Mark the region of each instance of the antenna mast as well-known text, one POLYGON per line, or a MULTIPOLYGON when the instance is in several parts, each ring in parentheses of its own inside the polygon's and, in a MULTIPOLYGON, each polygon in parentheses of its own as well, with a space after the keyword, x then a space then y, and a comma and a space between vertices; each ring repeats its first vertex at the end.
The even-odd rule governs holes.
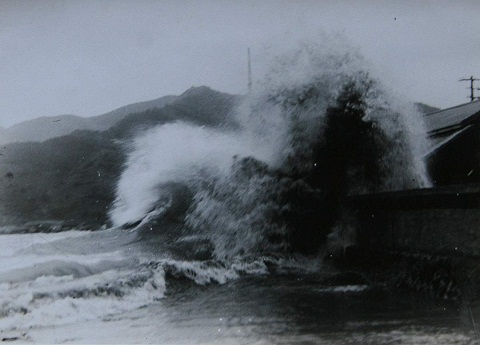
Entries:
POLYGON ((252 80, 251 65, 250 48, 248 48, 248 82, 248 92, 250 93, 252 90, 252 80))
MULTIPOLYGON (((475 91, 474 85, 474 81, 476 81, 480 80, 480 79, 476 78, 475 79, 472 75, 470 78, 463 78, 458 81, 470 81, 470 98, 472 102, 476 99, 480 97, 475 97, 474 94, 474 89, 475 91)), ((478 88, 477 89, 478 91, 478 88)))

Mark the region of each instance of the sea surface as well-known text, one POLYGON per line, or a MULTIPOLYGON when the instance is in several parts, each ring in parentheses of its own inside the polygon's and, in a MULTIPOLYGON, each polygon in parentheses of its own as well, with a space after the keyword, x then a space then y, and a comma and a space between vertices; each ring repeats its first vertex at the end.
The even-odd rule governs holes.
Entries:
POLYGON ((68 231, 56 233, 25 233, 15 228, 2 228, 0 242, 0 339, 17 343, 146 343, 169 344, 480 344, 480 308, 478 303, 438 300, 426 295, 410 293, 380 284, 376 285, 334 270, 317 257, 269 255, 223 260, 201 259, 202 253, 194 251, 200 242, 191 236, 142 236, 140 232, 112 228, 95 231, 68 231))

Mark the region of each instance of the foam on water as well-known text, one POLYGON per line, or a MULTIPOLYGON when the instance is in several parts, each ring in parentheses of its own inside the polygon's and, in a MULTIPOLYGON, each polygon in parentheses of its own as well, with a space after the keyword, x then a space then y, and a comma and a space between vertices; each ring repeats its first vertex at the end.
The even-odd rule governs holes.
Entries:
POLYGON ((0 307, 0 313, 3 317, 0 321, 0 329, 11 329, 18 325, 24 327, 58 325, 90 320, 100 320, 106 316, 137 309, 142 306, 147 305, 164 296, 165 288, 165 282, 162 270, 112 270, 80 278, 76 278, 71 275, 59 277, 49 276, 42 276, 32 281, 21 284, 10 283, 2 285, 3 301, 0 307))
POLYGON ((367 285, 342 285, 338 286, 325 288, 321 288, 317 289, 318 292, 327 293, 349 293, 362 292, 368 289, 370 287, 367 285))
POLYGON ((81 320, 100 319, 106 315, 134 309, 146 304, 155 297, 163 297, 165 286, 163 272, 139 266, 139 259, 131 258, 118 248, 100 253, 96 252, 96 248, 87 249, 87 245, 92 236, 97 236, 97 240, 104 238, 106 233, 113 238, 115 234, 108 232, 91 233, 71 231, 58 234, 43 234, 1 235, 0 248, 2 266, 0 273, 0 288, 2 295, 0 306, 0 330, 14 329, 20 325, 24 327, 45 326, 56 324, 67 324, 81 320), (84 250, 82 254, 75 254, 62 247, 66 242, 72 242, 84 250))
POLYGON ((269 273, 263 259, 253 260, 235 260, 230 262, 208 261, 187 261, 168 259, 159 259, 152 261, 152 256, 142 253, 139 247, 132 248, 130 233, 118 230, 114 231, 107 230, 94 233, 71 231, 60 234, 42 234, 4 235, 0 239, 0 249, 2 264, 0 272, 0 330, 3 332, 23 328, 58 326, 87 321, 104 320, 154 304, 164 297, 167 290, 167 278, 187 280, 199 285, 212 284, 222 284, 239 278, 244 275, 263 275, 269 273), (94 239, 101 240, 114 240, 124 244, 99 253, 95 247, 88 251, 88 244, 94 239), (68 252, 64 244, 71 241, 83 249, 83 254, 73 254, 68 252), (24 243, 16 246, 15 250, 7 250, 12 243, 24 243), (36 253, 31 250, 37 246, 43 249, 36 253))

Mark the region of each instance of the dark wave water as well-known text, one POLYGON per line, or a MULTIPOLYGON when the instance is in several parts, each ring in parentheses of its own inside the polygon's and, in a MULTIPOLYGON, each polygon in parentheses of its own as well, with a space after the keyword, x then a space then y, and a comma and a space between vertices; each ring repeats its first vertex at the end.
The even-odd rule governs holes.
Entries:
POLYGON ((343 202, 347 195, 424 186, 428 183, 421 157, 426 148, 420 117, 413 109, 390 97, 378 81, 365 72, 365 62, 354 53, 327 42, 322 45, 302 45, 272 62, 272 69, 235 110, 236 127, 201 127, 183 122, 168 123, 142 132, 124 147, 128 153, 123 172, 117 184, 116 200, 109 214, 113 227, 92 231, 66 230, 61 223, 0 228, 0 333, 5 340, 28 342, 115 343, 230 343, 241 344, 322 343, 344 344, 365 343, 474 343, 478 307, 401 295, 354 272, 340 272, 322 261, 323 248, 334 240, 336 245, 345 246, 354 240, 343 202))

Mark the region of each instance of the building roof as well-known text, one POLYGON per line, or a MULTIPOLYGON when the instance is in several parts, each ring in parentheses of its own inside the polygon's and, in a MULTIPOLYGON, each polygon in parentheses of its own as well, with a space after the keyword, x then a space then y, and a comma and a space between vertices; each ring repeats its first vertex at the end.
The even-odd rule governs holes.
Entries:
POLYGON ((424 116, 426 126, 428 133, 432 136, 443 133, 458 130, 464 127, 476 119, 480 117, 480 100, 467 103, 428 114, 424 116))
POLYGON ((467 125, 467 126, 446 136, 446 137, 435 138, 431 138, 433 146, 424 154, 424 157, 427 157, 433 154, 438 150, 443 147, 443 146, 448 144, 461 135, 471 127, 473 126, 471 125, 467 125))

